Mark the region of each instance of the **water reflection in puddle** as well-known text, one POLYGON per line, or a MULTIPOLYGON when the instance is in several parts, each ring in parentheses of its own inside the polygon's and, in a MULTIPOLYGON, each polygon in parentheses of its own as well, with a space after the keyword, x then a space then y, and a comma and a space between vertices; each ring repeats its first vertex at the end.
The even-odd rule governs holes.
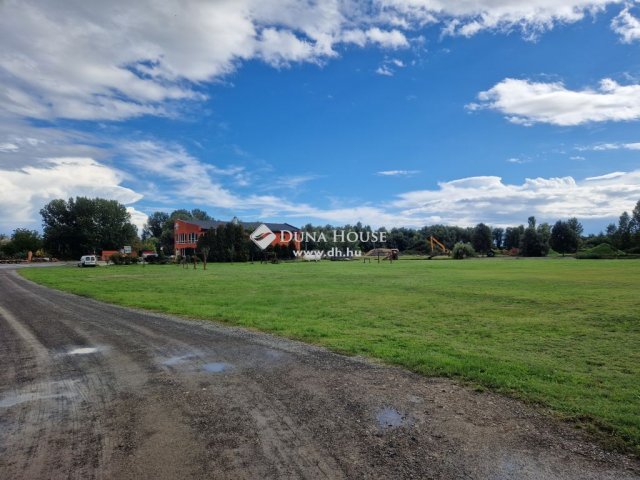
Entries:
POLYGON ((395 409, 391 407, 384 407, 377 412, 376 416, 376 420, 380 428, 393 428, 402 426, 405 422, 403 415, 395 409))
POLYGON ((79 347, 81 348, 76 348, 71 350, 66 353, 69 355, 82 355, 95 353, 99 351, 99 349, 94 347, 79 347))
POLYGON ((168 366, 173 366, 182 364, 194 359, 198 356, 194 354, 185 354, 187 355, 173 356, 163 361, 162 364, 168 366))
POLYGON ((232 369, 233 367, 229 364, 221 362, 212 362, 204 365, 203 364, 203 369, 208 372, 211 373, 220 373, 228 371, 232 369))

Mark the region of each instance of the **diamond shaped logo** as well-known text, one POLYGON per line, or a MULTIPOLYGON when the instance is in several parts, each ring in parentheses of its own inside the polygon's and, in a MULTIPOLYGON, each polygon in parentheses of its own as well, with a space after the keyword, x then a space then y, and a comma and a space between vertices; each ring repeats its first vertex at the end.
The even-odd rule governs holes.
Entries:
POLYGON ((251 233, 250 238, 259 248, 263 250, 267 248, 276 239, 276 234, 271 231, 265 224, 261 224, 251 233))

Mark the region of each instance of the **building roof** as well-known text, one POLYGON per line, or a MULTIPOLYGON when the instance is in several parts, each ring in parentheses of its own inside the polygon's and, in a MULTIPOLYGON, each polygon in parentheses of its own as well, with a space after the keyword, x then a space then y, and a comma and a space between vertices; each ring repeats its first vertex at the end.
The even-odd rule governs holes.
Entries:
MULTIPOLYGON (((242 226, 246 230, 253 230, 263 223, 271 230, 275 232, 284 230, 293 232, 300 231, 300 229, 287 223, 252 222, 243 222, 237 221, 238 224, 242 226)), ((181 220, 183 222, 196 225, 203 229, 213 229, 219 226, 234 222, 232 221, 222 221, 212 220, 208 221, 198 220, 181 220)))

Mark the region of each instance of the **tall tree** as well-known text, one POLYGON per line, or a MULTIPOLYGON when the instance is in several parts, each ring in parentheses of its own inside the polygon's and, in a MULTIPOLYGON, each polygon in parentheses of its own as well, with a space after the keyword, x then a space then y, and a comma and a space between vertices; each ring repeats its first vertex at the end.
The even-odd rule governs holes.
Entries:
POLYGON ((640 249, 640 199, 636 204, 632 213, 630 223, 630 229, 632 237, 631 241, 635 248, 640 249))
POLYGON ((534 216, 528 218, 528 226, 521 237, 520 242, 520 251, 521 255, 529 257, 539 257, 544 256, 548 253, 549 245, 545 242, 544 237, 546 231, 546 227, 543 227, 540 232, 536 227, 536 221, 534 216))
POLYGON ((32 251, 34 254, 37 250, 41 249, 43 244, 41 236, 37 231, 27 229, 19 228, 13 231, 11 238, 11 243, 12 247, 15 252, 25 252, 32 251))
POLYGON ((471 241, 473 248, 478 252, 485 254, 491 250, 492 240, 492 234, 491 230, 488 226, 483 223, 478 223, 473 231, 471 241))
POLYGON ((550 243, 551 247, 557 252, 562 254, 563 256, 567 253, 574 253, 578 247, 578 236, 575 230, 569 222, 565 222, 558 220, 551 230, 550 243))
POLYGON ((150 237, 154 237, 158 239, 161 237, 163 230, 164 223, 169 219, 169 213, 157 211, 148 216, 147 222, 144 226, 143 231, 143 239, 146 239, 150 237))
POLYGON ((582 235, 584 231, 584 229, 582 225, 576 217, 572 217, 567 220, 567 222, 568 226, 573 230, 578 238, 579 239, 582 235))
POLYGON ((496 248, 498 249, 502 249, 503 244, 504 234, 505 232, 503 228, 498 227, 494 228, 493 228, 492 232, 493 242, 496 248))
POLYGON ((544 223, 539 224, 536 229, 537 232, 543 245, 547 246, 547 250, 548 252, 548 247, 549 241, 551 234, 551 227, 548 223, 544 222, 544 223))
POLYGON ((514 248, 520 248, 520 242, 521 238, 524 233, 525 229, 523 225, 516 227, 509 227, 506 229, 505 236, 504 245, 505 249, 510 250, 514 248))
POLYGON ((76 197, 67 201, 61 199, 53 200, 43 207, 40 212, 43 220, 44 234, 43 238, 45 248, 54 255, 63 258, 75 258, 87 253, 92 253, 104 249, 117 249, 127 245, 131 245, 137 238, 137 229, 131 222, 130 215, 122 204, 114 200, 95 198, 76 197))
POLYGON ((618 226, 616 233, 616 245, 619 249, 624 250, 631 246, 631 239, 632 237, 631 232, 632 226, 631 217, 625 210, 619 218, 618 226))

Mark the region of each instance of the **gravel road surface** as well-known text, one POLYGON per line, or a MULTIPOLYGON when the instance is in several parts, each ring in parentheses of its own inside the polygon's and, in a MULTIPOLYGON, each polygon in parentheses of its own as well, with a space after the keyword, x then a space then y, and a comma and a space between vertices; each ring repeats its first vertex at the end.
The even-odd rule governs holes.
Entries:
POLYGON ((0 479, 244 479, 436 478, 447 479, 640 479, 640 464, 635 458, 604 452, 576 429, 518 401, 489 393, 479 393, 449 380, 426 378, 405 371, 260 333, 122 308, 40 287, 18 276, 14 268, 0 269, 0 479))

